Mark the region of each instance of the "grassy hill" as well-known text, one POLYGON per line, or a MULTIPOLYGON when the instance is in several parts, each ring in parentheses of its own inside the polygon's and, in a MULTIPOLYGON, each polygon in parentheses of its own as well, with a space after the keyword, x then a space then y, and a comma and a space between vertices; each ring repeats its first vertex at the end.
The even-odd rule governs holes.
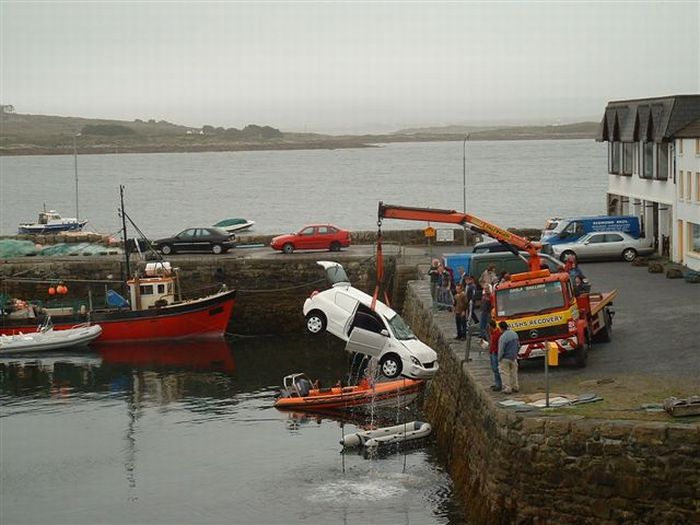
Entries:
POLYGON ((419 141, 462 141, 467 131, 471 140, 502 140, 568 138, 593 138, 598 125, 590 122, 562 126, 486 127, 469 127, 451 126, 440 128, 417 128, 384 135, 353 135, 335 136, 310 133, 282 132, 270 126, 250 125, 241 130, 210 127, 192 128, 163 121, 130 121, 6 113, 0 113, 0 155, 63 154, 73 154, 74 140, 79 154, 127 152, 170 152, 292 149, 326 149, 367 147, 379 143, 419 141))

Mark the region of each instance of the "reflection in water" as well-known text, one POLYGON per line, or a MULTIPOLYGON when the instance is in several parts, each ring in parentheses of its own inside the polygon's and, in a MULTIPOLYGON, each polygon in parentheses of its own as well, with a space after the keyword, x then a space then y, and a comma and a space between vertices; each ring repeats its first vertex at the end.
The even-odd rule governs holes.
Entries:
POLYGON ((370 426, 384 426, 421 418, 418 409, 359 412, 284 413, 271 407, 283 376, 300 370, 331 385, 349 370, 350 359, 335 338, 266 338, 198 343, 98 346, 94 352, 66 353, 26 357, 0 358, 0 431, 3 447, 3 521, 10 523, 102 523, 106 515, 114 523, 350 523, 462 523, 446 476, 440 469, 431 447, 388 457, 366 457, 340 453, 342 435, 370 426))

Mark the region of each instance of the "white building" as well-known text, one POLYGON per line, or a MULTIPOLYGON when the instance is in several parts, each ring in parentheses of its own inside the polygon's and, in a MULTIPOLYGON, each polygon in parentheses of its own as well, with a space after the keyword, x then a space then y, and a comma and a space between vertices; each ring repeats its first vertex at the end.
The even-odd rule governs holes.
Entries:
POLYGON ((609 179, 607 199, 609 215, 635 215, 639 217, 645 235, 654 239, 657 252, 700 272, 700 95, 680 95, 666 97, 609 102, 600 125, 597 140, 608 142, 608 167, 609 179))

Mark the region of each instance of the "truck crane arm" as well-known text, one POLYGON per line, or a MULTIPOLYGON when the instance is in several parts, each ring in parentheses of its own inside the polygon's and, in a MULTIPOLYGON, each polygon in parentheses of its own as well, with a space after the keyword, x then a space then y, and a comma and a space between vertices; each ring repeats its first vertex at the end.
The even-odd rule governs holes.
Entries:
POLYGON ((463 226, 468 226, 475 231, 486 234, 503 243, 509 244, 520 250, 526 251, 529 255, 529 271, 539 271, 541 263, 539 253, 542 247, 541 243, 528 240, 480 218, 473 215, 452 210, 416 207, 386 204, 379 202, 378 211, 378 221, 381 225, 383 218, 391 219, 435 222, 440 223, 459 224, 463 226))

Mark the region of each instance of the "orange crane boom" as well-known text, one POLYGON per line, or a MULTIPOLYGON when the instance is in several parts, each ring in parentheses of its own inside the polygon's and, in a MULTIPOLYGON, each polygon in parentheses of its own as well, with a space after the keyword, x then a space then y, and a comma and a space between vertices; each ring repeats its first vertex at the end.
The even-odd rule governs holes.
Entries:
POLYGON ((416 207, 386 204, 380 201, 378 208, 378 219, 380 224, 383 218, 391 219, 423 221, 454 224, 459 224, 488 235, 499 241, 509 244, 520 250, 526 251, 530 255, 529 260, 530 271, 539 271, 541 263, 539 253, 542 247, 541 243, 528 240, 500 227, 473 215, 452 210, 416 207))

